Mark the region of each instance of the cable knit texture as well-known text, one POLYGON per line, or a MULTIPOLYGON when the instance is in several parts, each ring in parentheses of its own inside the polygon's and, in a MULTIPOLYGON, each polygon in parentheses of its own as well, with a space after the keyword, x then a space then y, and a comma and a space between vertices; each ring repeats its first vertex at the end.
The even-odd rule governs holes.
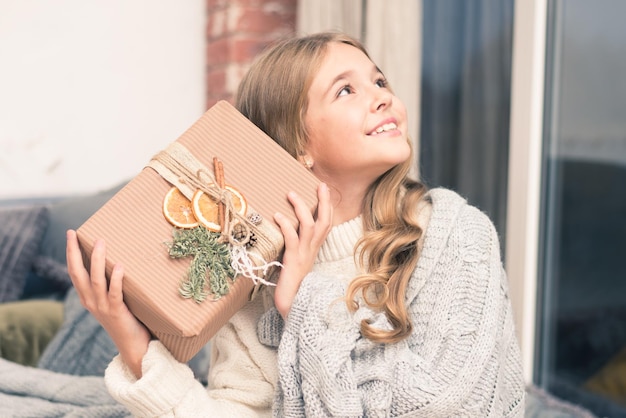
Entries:
POLYGON ((401 417, 416 416, 441 417, 503 417, 524 416, 524 383, 505 274, 502 267, 498 237, 492 224, 486 216, 450 190, 436 189, 431 191, 432 213, 425 233, 421 255, 406 294, 414 330, 409 338, 396 344, 376 344, 362 337, 359 330, 360 321, 365 319, 383 329, 390 326, 385 316, 362 305, 353 315, 339 299, 345 294, 347 282, 320 268, 305 277, 292 307, 281 338, 274 334, 281 331, 280 317, 270 313, 266 314, 259 325, 259 336, 264 343, 280 342, 278 355, 279 381, 274 407, 275 417, 335 416, 348 417, 401 417))

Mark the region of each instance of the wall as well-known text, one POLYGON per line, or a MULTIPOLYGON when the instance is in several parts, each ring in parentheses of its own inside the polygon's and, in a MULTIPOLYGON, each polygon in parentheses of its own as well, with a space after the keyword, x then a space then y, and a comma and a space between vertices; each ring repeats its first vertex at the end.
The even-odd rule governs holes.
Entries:
POLYGON ((297 0, 188 0, 184 2, 137 0, 130 2, 119 0, 58 0, 53 3, 36 0, 3 0, 0 16, 0 155, 0 200, 92 193, 126 181, 140 171, 149 157, 177 137, 209 107, 219 100, 232 101, 238 84, 253 58, 272 41, 295 31, 297 0))
POLYGON ((297 0, 236 0, 232 1, 220 0, 207 0, 207 7, 208 19, 206 32, 207 78, 207 105, 211 106, 217 101, 222 99, 232 101, 240 80, 255 56, 265 48, 268 44, 277 39, 295 32, 297 0))
POLYGON ((161 0, 157 2, 146 0, 55 0, 2 0, 0 15, 0 168, 0 199, 81 194, 110 187, 135 175, 151 155, 176 138, 206 109, 205 69, 206 0, 161 0))

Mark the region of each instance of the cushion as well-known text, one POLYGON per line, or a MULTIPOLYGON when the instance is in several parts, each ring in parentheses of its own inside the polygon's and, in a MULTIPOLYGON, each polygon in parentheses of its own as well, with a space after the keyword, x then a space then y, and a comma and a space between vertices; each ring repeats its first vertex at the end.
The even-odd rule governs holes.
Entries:
POLYGON ((29 366, 35 366, 40 356, 59 328, 63 319, 63 306, 61 302, 50 300, 32 300, 30 301, 17 301, 0 304, 0 357, 21 364, 29 366))
POLYGON ((76 229, 90 217, 116 193, 127 183, 123 182, 113 187, 93 194, 63 199, 49 206, 50 216, 50 221, 41 242, 39 252, 41 256, 49 257, 59 262, 64 265, 66 264, 66 231, 69 229, 76 229))
POLYGON ((592 392, 603 395, 619 404, 626 406, 626 347, 621 349, 618 353, 609 360, 606 365, 585 382, 584 387, 592 392))
POLYGON ((44 206, 30 206, 26 207, 8 208, 0 209, 0 303, 17 300, 22 296, 26 277, 38 252, 39 245, 48 223, 49 215, 48 209, 44 206))
POLYGON ((26 278, 26 282, 23 289, 22 299, 48 299, 63 300, 67 290, 72 284, 67 270, 67 266, 48 256, 37 255, 34 259, 30 270, 26 278))

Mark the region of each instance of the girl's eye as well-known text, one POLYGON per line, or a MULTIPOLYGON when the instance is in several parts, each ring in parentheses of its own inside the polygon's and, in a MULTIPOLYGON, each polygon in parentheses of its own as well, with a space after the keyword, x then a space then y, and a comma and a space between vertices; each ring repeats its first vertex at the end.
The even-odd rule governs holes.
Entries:
POLYGON ((388 83, 386 79, 384 78, 379 78, 379 79, 375 81, 377 82, 375 83, 378 87, 382 88, 384 88, 388 87, 388 83))
POLYGON ((343 86, 339 91, 338 90, 337 97, 345 96, 344 95, 350 94, 354 91, 352 89, 349 85, 345 85, 347 86, 343 86))

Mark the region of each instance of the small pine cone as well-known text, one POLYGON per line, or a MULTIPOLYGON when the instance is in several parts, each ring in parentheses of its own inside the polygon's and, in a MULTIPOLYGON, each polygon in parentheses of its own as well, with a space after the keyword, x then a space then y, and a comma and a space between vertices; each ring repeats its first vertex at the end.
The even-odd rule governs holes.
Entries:
POLYGON ((247 243, 246 244, 247 247, 251 247, 255 246, 257 241, 257 237, 255 236, 254 232, 251 232, 250 237, 247 243))
POLYGON ((240 223, 236 223, 233 227, 231 232, 234 239, 239 242, 243 242, 246 238, 246 230, 244 226, 240 223))

